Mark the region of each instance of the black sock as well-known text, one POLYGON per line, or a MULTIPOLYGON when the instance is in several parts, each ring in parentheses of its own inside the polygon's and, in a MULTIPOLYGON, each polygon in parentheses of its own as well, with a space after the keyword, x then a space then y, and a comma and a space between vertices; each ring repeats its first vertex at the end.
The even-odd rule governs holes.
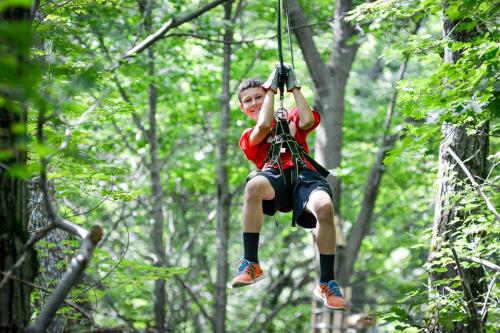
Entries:
POLYGON ((243 233, 244 253, 244 258, 249 261, 253 262, 258 263, 258 253, 259 237, 260 233, 252 233, 245 232, 243 233))
POLYGON ((320 281, 321 283, 325 283, 335 279, 334 271, 335 255, 335 254, 330 255, 320 254, 320 281))

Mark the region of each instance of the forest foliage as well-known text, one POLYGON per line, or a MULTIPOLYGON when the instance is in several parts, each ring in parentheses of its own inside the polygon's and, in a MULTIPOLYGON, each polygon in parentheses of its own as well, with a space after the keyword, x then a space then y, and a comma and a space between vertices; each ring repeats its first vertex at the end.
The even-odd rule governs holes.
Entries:
MULTIPOLYGON (((205 5, 209 1, 96 0, 40 1, 29 32, 2 25, 0 40, 16 39, 31 61, 20 74, 13 72, 9 56, 0 58, 1 90, 10 90, 9 82, 23 82, 28 108, 28 123, 15 125, 19 131, 27 130, 28 138, 21 146, 28 152, 28 164, 9 167, 9 176, 35 180, 46 167, 59 216, 87 228, 100 223, 106 236, 95 253, 80 284, 73 288, 68 299, 92 314, 91 321, 66 303, 58 313, 72 331, 84 331, 89 327, 121 327, 128 331, 150 331, 154 325, 154 280, 166 279, 167 321, 173 332, 201 332, 209 323, 215 301, 217 197, 216 171, 219 164, 228 166, 231 199, 228 248, 230 277, 242 254, 240 216, 245 177, 253 168, 237 147, 241 132, 254 124, 240 111, 235 91, 242 79, 251 76, 266 77, 277 61, 276 40, 276 7, 268 1, 235 1, 234 8, 242 6, 235 22, 224 20, 224 9, 221 5, 172 30, 149 47, 154 53, 153 68, 146 51, 127 58, 124 54, 148 36, 146 11, 152 10, 152 31, 205 5), (159 268, 152 246, 152 208, 157 198, 152 194, 150 142, 149 90, 152 83, 157 89, 156 129, 165 222, 164 228, 166 263, 159 268), (224 30, 230 26, 234 31, 231 60, 229 145, 227 160, 219 160, 217 151, 220 138, 220 100, 222 85, 224 30)), ((428 272, 443 270, 454 261, 450 248, 443 248, 438 261, 429 262, 441 126, 446 123, 467 128, 468 135, 475 135, 478 128, 489 122, 488 178, 482 180, 481 189, 497 209, 500 203, 499 176, 498 72, 499 60, 498 2, 491 0, 355 1, 348 19, 359 30, 353 42, 361 43, 347 84, 342 163, 335 171, 342 182, 342 214, 345 236, 349 236, 361 206, 366 180, 378 150, 388 106, 395 89, 398 93, 390 134, 401 136, 384 161, 385 174, 381 182, 370 231, 363 241, 351 282, 353 310, 378 316, 377 332, 425 330, 435 318, 449 327, 468 316, 459 277, 439 282, 453 289, 450 297, 429 297, 428 272), (477 31, 474 39, 458 41, 442 36, 442 11, 456 23, 456 31, 477 31), (462 55, 452 64, 443 59, 446 47, 462 55), (405 78, 396 83, 398 68, 408 60, 405 78)), ((271 278, 251 289, 227 291, 227 332, 302 332, 309 331, 315 254, 310 233, 290 226, 291 215, 278 213, 276 219, 266 218, 261 237, 260 255, 271 278), (279 294, 268 289, 284 284, 279 294)), ((499 264, 498 221, 468 179, 461 179, 463 190, 450 196, 451 203, 463 210, 464 222, 454 236, 454 246, 460 258, 480 258, 499 264)), ((322 58, 327 59, 333 37, 331 23, 336 1, 298 1, 309 22, 322 58)), ((494 332, 500 323, 496 282, 498 271, 485 268, 489 288, 484 305, 488 312, 485 331, 494 332)), ((311 106, 315 103, 316 91, 298 47, 294 44, 295 67, 311 106)), ((54 279, 32 293, 34 319, 49 293, 58 282, 54 279)), ((47 257, 56 244, 41 240, 37 245, 38 257, 47 257)), ((61 243, 68 259, 80 245, 72 238, 61 243)), ((0 12, 10 5, 31 6, 33 1, 11 1, 0 2, 0 12)), ((64 272, 69 260, 53 262, 58 272, 64 272)), ((463 267, 483 267, 477 262, 463 260, 463 267)), ((1 105, 10 104, 3 93, 0 98, 1 105)), ((1 150, 0 163, 10 152, 1 150)))

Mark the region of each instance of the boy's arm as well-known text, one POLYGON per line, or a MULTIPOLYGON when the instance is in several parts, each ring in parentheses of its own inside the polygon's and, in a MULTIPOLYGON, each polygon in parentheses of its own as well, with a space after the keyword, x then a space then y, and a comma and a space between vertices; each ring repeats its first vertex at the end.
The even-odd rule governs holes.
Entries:
POLYGON ((287 87, 287 91, 292 92, 299 112, 299 126, 301 130, 306 130, 310 128, 314 125, 314 117, 311 109, 309 105, 303 95, 300 89, 300 84, 296 78, 296 74, 294 70, 291 66, 287 66, 287 79, 286 83, 287 87))
POLYGON ((269 89, 266 93, 259 115, 257 122, 257 124, 252 131, 249 138, 251 145, 256 145, 258 144, 267 137, 272 127, 272 122, 274 118, 274 98, 275 92, 269 89))
POLYGON ((299 126, 302 130, 306 130, 310 128, 314 125, 314 117, 311 109, 308 103, 299 88, 294 88, 292 91, 299 113, 299 126))

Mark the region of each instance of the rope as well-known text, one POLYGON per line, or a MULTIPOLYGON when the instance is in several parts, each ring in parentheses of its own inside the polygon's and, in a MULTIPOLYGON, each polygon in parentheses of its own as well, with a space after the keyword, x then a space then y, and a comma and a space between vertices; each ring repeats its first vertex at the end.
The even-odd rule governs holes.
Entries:
MULTIPOLYGON (((280 66, 279 71, 278 87, 280 91, 280 103, 282 103, 284 96, 284 88, 286 79, 286 75, 283 71, 284 65, 283 57, 282 40, 281 16, 282 8, 282 0, 277 0, 277 32, 278 54, 279 62, 280 66)), ((291 35, 289 17, 288 0, 283 0, 284 2, 286 21, 288 37, 288 42, 290 51, 292 68, 294 68, 293 48, 292 47, 291 35)))

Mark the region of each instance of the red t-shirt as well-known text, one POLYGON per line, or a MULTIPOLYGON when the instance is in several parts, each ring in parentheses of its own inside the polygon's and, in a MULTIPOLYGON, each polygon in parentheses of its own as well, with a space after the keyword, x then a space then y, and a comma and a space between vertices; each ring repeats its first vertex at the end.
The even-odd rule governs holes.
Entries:
MULTIPOLYGON (((266 161, 268 150, 272 141, 271 133, 267 138, 262 140, 259 144, 253 145, 250 144, 250 135, 255 127, 249 128, 244 131, 240 139, 240 146, 248 160, 252 161, 260 171, 261 170, 266 167, 265 163, 266 161)), ((288 112, 289 125, 291 134, 293 135, 293 128, 297 128, 294 137, 298 144, 303 147, 305 151, 309 154, 309 149, 306 138, 308 134, 318 126, 321 120, 319 113, 313 111, 314 122, 313 126, 306 130, 299 129, 299 113, 297 107, 288 112)), ((294 166, 289 149, 286 149, 285 153, 281 154, 281 158, 283 169, 286 169, 294 166)), ((309 162, 304 159, 306 162, 308 167, 314 170, 314 167, 309 162)), ((274 168, 278 168, 277 164, 274 168)))

